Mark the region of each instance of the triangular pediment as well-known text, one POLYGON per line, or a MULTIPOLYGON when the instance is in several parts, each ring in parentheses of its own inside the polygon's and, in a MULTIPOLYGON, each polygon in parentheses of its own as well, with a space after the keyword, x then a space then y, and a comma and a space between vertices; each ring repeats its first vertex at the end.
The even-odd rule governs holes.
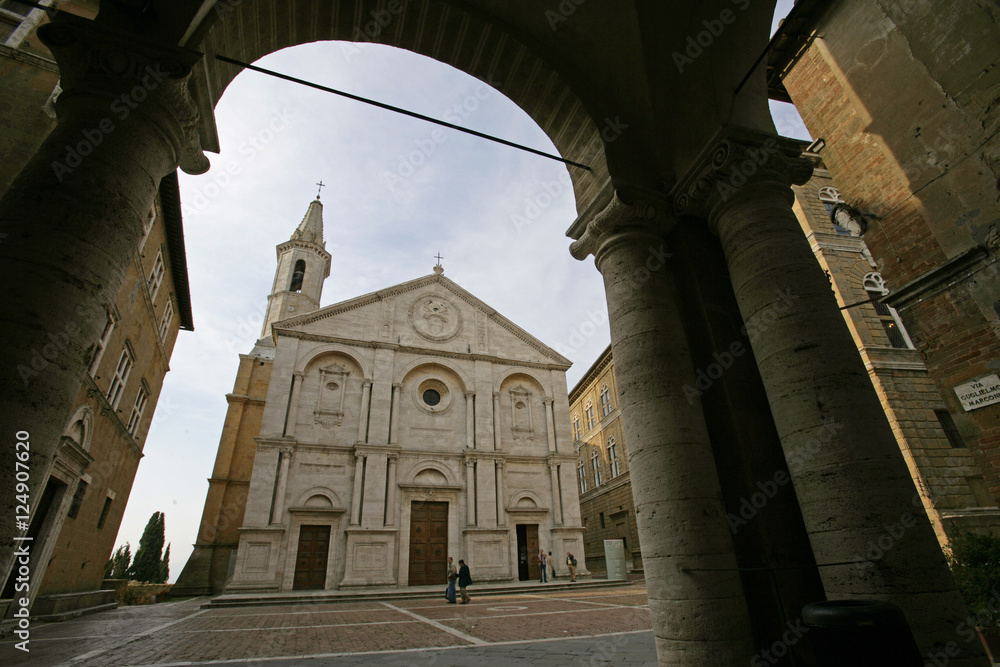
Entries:
POLYGON ((328 306, 300 316, 284 320, 274 325, 277 335, 296 335, 364 343, 397 344, 401 346, 479 355, 524 362, 568 367, 572 363, 453 281, 439 274, 431 274, 420 278, 328 306))

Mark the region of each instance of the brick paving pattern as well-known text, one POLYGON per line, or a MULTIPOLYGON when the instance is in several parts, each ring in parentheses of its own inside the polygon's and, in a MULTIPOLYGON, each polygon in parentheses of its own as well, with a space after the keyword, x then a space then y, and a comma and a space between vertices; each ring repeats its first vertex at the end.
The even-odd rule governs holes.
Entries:
POLYGON ((126 607, 57 624, 36 624, 32 629, 31 654, 14 650, 12 640, 0 641, 0 665, 119 667, 186 665, 238 661, 245 665, 349 665, 378 664, 419 665, 530 664, 561 665, 656 664, 644 587, 640 585, 612 589, 476 595, 470 605, 449 605, 444 600, 422 599, 200 609, 206 598, 149 607, 126 607))

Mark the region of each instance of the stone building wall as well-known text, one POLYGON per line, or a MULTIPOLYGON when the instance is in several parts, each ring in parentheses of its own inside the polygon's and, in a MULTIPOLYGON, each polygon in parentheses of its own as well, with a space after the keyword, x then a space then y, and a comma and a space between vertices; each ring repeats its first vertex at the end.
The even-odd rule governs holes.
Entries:
MULTIPOLYGON (((97 314, 103 319, 114 322, 103 342, 90 348, 92 365, 79 390, 77 401, 52 473, 65 487, 50 511, 55 521, 49 534, 56 538, 45 548, 46 562, 36 573, 41 576, 40 592, 32 612, 44 616, 54 600, 51 596, 100 591, 106 563, 111 554, 138 467, 181 322, 163 207, 159 198, 147 218, 149 230, 142 246, 136 250, 112 312, 97 314), (109 396, 123 353, 127 348, 132 365, 119 393, 109 396), (154 294, 148 282, 159 255, 164 273, 154 294)), ((58 604, 65 610, 69 604, 63 597, 58 604)))
POLYGON ((609 347, 570 392, 570 407, 571 429, 574 433, 574 449, 577 455, 576 483, 580 492, 580 505, 584 528, 585 554, 589 569, 598 573, 606 572, 604 539, 624 539, 627 566, 634 571, 642 571, 642 557, 628 467, 628 453, 621 422, 613 360, 609 347), (600 463, 601 477, 599 484, 593 463, 595 452, 600 463), (602 402, 602 392, 606 387, 609 401, 607 415, 602 402), (594 409, 594 426, 588 424, 587 407, 594 409), (608 439, 614 439, 616 456, 612 457, 608 439), (579 437, 575 428, 579 419, 579 437), (618 464, 617 470, 613 468, 615 460, 618 464))

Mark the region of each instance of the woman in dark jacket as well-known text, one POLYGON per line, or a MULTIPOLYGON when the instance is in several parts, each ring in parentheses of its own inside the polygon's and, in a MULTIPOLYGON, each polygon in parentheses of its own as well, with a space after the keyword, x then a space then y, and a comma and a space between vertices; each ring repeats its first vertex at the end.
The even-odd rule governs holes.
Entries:
POLYGON ((472 582, 469 566, 466 565, 465 561, 460 559, 459 561, 458 584, 462 599, 461 603, 464 604, 468 603, 471 599, 466 589, 472 582))

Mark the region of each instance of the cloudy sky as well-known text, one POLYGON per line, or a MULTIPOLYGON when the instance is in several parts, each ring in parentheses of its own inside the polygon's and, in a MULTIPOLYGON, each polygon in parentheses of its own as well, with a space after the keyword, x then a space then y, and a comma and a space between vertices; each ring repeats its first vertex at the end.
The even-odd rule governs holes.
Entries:
MULTIPOLYGON (((323 306, 429 274, 440 251, 446 275, 575 363, 567 377, 571 388, 610 341, 602 282, 591 258, 581 263, 569 257, 566 230, 577 216, 567 170, 561 163, 260 74, 246 71, 235 79, 216 109, 222 154, 210 156, 213 168, 204 176, 179 176, 195 332, 180 332, 116 545, 129 541, 134 549, 152 512, 166 512, 166 540, 171 543, 170 581, 179 575, 195 540, 227 406, 225 394, 232 390, 240 353, 249 352, 258 336, 276 265, 275 246, 290 237, 322 182, 326 243, 333 264, 322 294, 323 306)), ((537 125, 505 96, 460 71, 411 52, 376 45, 323 42, 283 50, 256 62, 260 66, 455 123, 553 154, 557 150, 537 125)), ((809 137, 791 105, 771 104, 776 126, 783 136, 809 137)), ((782 0, 777 16, 787 13, 792 0, 782 0)))

